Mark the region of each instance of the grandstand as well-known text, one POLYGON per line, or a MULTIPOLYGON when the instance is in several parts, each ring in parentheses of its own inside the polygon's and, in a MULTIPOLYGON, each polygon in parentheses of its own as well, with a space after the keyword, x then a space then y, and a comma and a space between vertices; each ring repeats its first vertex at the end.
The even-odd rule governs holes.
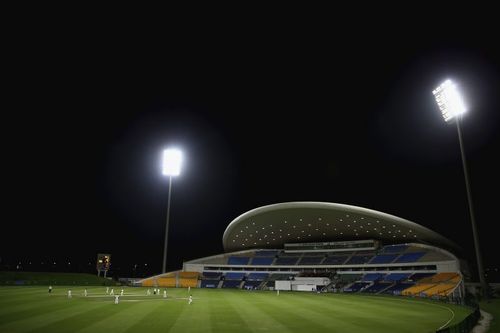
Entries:
POLYGON ((268 289, 358 293, 383 294, 438 298, 445 297, 461 298, 464 294, 463 274, 467 271, 458 256, 461 251, 456 244, 433 231, 415 223, 395 216, 364 208, 339 204, 318 202, 292 202, 259 207, 241 215, 229 224, 223 236, 223 243, 226 253, 185 262, 182 270, 145 279, 139 282, 144 286, 164 286, 214 288, 268 289))

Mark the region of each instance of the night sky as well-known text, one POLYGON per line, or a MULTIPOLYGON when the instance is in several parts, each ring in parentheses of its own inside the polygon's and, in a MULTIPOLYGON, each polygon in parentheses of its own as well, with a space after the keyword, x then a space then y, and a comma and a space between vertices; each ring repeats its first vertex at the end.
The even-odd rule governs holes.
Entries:
POLYGON ((233 31, 229 27, 216 31, 170 31, 161 38, 112 29, 62 32, 60 27, 32 31, 12 40, 7 68, 8 96, 4 116, 4 205, 0 249, 3 267, 12 269, 20 260, 24 270, 36 269, 92 271, 97 253, 110 253, 117 276, 147 275, 160 272, 161 266, 169 180, 160 174, 161 151, 168 146, 176 146, 184 151, 185 162, 181 175, 173 180, 171 208, 168 269, 180 269, 183 261, 223 252, 222 235, 227 225, 240 214, 263 205, 291 201, 323 201, 355 205, 385 212, 419 223, 462 245, 465 258, 475 261, 456 126, 444 123, 431 91, 448 77, 459 83, 470 111, 463 118, 463 134, 485 268, 499 267, 498 258, 492 255, 497 240, 500 136, 500 49, 489 27, 458 31, 446 36, 436 36, 429 25, 429 31, 391 35, 388 31, 343 32, 335 28, 314 30, 286 29, 233 31))

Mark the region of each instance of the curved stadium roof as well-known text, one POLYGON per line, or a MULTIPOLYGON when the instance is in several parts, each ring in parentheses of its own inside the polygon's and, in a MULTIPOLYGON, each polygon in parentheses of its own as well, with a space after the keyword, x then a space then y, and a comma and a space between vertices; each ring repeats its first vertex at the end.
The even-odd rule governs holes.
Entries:
POLYGON ((460 249, 457 245, 434 231, 410 221, 388 214, 365 208, 342 204, 321 202, 289 202, 269 205, 253 209, 241 215, 232 221, 225 230, 223 237, 223 244, 225 251, 229 252, 254 248, 283 248, 284 243, 324 242, 369 239, 376 239, 381 241, 385 244, 406 243, 422 243, 437 246, 455 252, 460 249))

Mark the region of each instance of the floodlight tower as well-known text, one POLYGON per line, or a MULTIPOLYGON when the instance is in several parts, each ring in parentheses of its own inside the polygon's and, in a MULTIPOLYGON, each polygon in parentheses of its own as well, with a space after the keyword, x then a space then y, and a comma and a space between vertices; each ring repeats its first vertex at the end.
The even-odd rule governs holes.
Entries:
POLYGON ((166 273, 167 254, 168 236, 169 220, 170 202, 172 183, 172 176, 177 176, 180 174, 180 170, 182 161, 182 154, 180 150, 174 149, 167 149, 163 151, 163 156, 162 171, 163 175, 169 176, 169 180, 168 201, 167 208, 166 225, 165 234, 164 249, 163 258, 162 273, 166 273))
POLYGON ((466 108, 456 84, 450 80, 446 80, 433 91, 433 94, 440 109, 443 117, 446 122, 449 122, 455 119, 457 130, 460 148, 466 188, 468 204, 474 242, 479 277, 482 289, 483 296, 487 297, 487 290, 488 286, 485 279, 481 254, 477 229, 472 202, 470 186, 464 149, 463 144, 462 133, 460 125, 461 115, 466 112, 466 108))

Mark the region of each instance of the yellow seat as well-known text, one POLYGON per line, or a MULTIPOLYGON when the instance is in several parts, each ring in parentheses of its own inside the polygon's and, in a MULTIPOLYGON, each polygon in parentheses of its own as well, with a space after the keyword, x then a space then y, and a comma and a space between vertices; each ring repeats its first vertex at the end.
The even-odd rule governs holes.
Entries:
POLYGON ((170 277, 160 278, 157 279, 157 286, 160 287, 176 287, 176 280, 175 275, 174 277, 170 277))
POLYGON ((422 292, 426 290, 435 286, 435 284, 425 283, 421 284, 418 284, 407 289, 403 290, 402 294, 405 295, 411 296, 414 295, 418 295, 422 292))

